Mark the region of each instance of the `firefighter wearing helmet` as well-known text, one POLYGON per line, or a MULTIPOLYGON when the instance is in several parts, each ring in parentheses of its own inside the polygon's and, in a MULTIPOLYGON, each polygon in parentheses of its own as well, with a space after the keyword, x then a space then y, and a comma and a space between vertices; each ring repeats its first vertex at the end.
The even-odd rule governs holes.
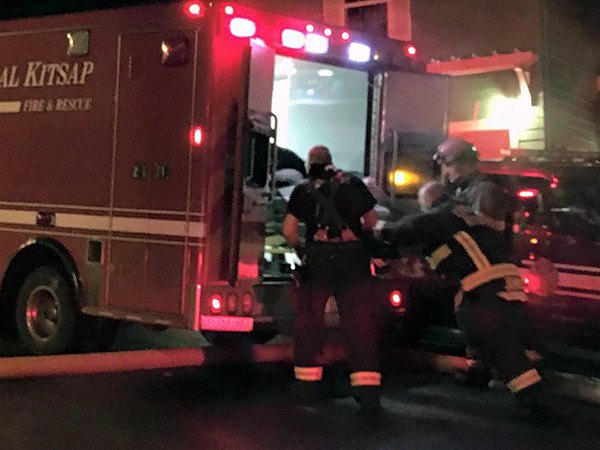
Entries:
POLYGON ((381 230, 382 236, 397 247, 400 254, 404 248, 417 249, 427 260, 432 270, 457 289, 454 304, 457 322, 472 349, 477 349, 486 365, 494 370, 515 396, 519 403, 528 408, 532 418, 543 419, 549 406, 545 398, 545 388, 535 363, 528 356, 522 334, 522 324, 526 319, 525 303, 526 297, 518 266, 511 262, 511 242, 498 226, 485 215, 476 213, 468 206, 459 204, 445 196, 444 186, 437 182, 429 182, 419 190, 419 199, 424 213, 406 218, 381 230))
MULTIPOLYGON (((449 138, 440 144, 434 156, 434 160, 440 166, 442 182, 446 185, 457 202, 467 205, 472 208, 474 212, 487 220, 489 226, 495 229, 511 231, 507 226, 510 210, 508 198, 498 185, 485 179, 484 175, 478 170, 478 153, 474 145, 460 138, 449 138)), ((513 222, 509 220, 508 226, 513 222)))

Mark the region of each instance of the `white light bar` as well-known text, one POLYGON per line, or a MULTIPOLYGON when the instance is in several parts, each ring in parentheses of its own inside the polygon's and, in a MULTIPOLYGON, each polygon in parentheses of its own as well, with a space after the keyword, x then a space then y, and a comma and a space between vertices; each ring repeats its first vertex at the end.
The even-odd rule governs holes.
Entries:
POLYGON ((365 44, 353 42, 349 44, 348 49, 348 57, 351 61, 358 62, 366 62, 370 60, 371 52, 371 48, 365 44))
POLYGON ((306 35, 305 44, 305 50, 310 53, 321 54, 327 53, 329 45, 329 39, 324 36, 312 33, 306 35))
POLYGON ((288 48, 297 49, 301 49, 305 44, 305 37, 304 33, 297 30, 289 29, 283 29, 281 37, 282 45, 288 48))
POLYGON ((243 38, 247 38, 255 36, 257 30, 255 22, 251 20, 244 18, 233 18, 230 23, 230 30, 231 34, 237 37, 243 38))

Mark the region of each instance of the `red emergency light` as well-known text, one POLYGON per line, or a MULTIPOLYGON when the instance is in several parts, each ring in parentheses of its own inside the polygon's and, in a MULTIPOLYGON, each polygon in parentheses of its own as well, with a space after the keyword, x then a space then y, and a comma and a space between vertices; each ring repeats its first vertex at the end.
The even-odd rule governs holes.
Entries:
POLYGON ((393 307, 397 308, 401 306, 403 302, 402 294, 399 290, 395 290, 390 293, 389 297, 389 301, 392 307, 393 307))
POLYGON ((325 28, 323 34, 327 37, 328 37, 332 36, 332 32, 333 33, 331 28, 325 28))
POLYGON ((223 306, 223 299, 221 295, 217 294, 213 294, 210 298, 210 309, 213 314, 217 314, 221 313, 223 306))
POLYGON ((245 314, 249 314, 252 312, 253 306, 253 299, 252 294, 247 292, 243 294, 242 299, 242 310, 245 314))
POLYGON ((232 35, 237 37, 244 38, 249 38, 253 37, 256 33, 257 29, 255 22, 249 19, 237 17, 232 19, 229 25, 230 31, 232 35))
POLYGON ((187 16, 191 18, 200 18, 205 16, 206 9, 203 3, 196 1, 190 1, 184 4, 184 11, 187 16))
POLYGON ((538 191, 539 190, 531 188, 533 189, 522 189, 517 192, 517 197, 521 199, 532 199, 538 196, 538 191))
POLYGON ((204 132, 201 126, 195 126, 190 129, 189 137, 190 141, 190 142, 193 146, 197 147, 201 146, 204 140, 204 132))
POLYGON ((405 52, 408 57, 415 57, 417 54, 417 47, 412 44, 408 44, 405 48, 405 52))
POLYGON ((345 31, 343 32, 342 32, 341 36, 342 40, 347 41, 350 39, 350 35, 349 32, 345 31))
POLYGON ((227 297, 227 308, 229 313, 234 313, 237 309, 237 296, 234 294, 229 294, 227 297))
POLYGON ((234 10, 233 6, 229 5, 227 5, 226 7, 225 5, 224 11, 226 15, 233 15, 234 11, 234 10))

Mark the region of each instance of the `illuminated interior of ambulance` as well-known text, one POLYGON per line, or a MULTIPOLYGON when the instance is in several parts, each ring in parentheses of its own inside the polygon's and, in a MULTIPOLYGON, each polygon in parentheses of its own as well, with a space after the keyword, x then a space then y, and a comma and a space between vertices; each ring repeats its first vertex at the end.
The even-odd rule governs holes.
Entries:
POLYGON ((334 166, 359 176, 365 175, 365 151, 367 135, 368 93, 368 73, 362 71, 280 55, 275 55, 271 111, 277 117, 276 142, 280 159, 278 165, 280 169, 276 172, 277 188, 267 208, 265 251, 262 272, 263 279, 288 279, 292 269, 300 262, 294 252, 287 245, 280 232, 288 201, 294 186, 304 178, 297 164, 303 165, 310 148, 315 145, 324 144, 331 150, 334 166))

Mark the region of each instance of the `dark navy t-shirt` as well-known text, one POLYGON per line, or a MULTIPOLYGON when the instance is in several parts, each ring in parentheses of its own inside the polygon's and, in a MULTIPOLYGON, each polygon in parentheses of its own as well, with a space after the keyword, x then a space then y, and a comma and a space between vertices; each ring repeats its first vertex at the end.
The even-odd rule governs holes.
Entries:
MULTIPOLYGON (((361 237, 363 233, 360 220, 363 215, 369 211, 376 205, 376 201, 362 180, 349 174, 337 175, 339 183, 332 201, 338 213, 348 226, 357 236, 361 237)), ((318 228, 319 223, 323 221, 323 213, 322 208, 309 190, 309 180, 295 187, 290 198, 287 211, 300 221, 306 224, 307 241, 311 241, 318 228)), ((331 182, 325 181, 318 189, 324 196, 329 197, 331 192, 331 182)))

